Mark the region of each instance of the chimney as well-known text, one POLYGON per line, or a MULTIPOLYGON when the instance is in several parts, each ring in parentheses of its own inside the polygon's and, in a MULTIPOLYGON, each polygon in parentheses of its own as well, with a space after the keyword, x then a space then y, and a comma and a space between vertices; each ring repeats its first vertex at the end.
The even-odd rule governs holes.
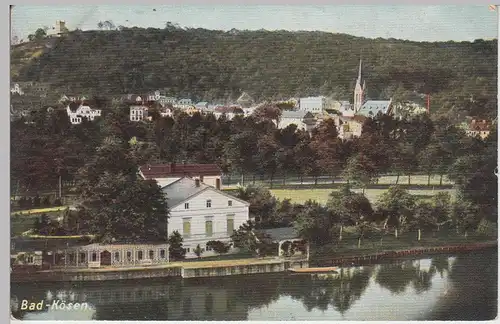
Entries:
POLYGON ((196 187, 200 187, 200 179, 195 179, 195 185, 196 187))

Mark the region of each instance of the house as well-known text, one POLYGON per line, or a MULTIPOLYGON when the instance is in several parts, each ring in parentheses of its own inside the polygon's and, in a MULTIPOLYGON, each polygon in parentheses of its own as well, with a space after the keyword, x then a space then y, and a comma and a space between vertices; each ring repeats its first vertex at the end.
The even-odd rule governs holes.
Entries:
POLYGON ((278 123, 277 126, 278 129, 283 129, 293 124, 297 126, 297 129, 310 131, 317 125, 317 121, 313 114, 310 112, 300 110, 298 111, 283 111, 278 123))
POLYGON ((166 107, 162 108, 161 108, 159 112, 160 112, 160 116, 163 117, 171 117, 173 114, 172 110, 170 108, 166 107))
POLYGON ((183 106, 191 105, 193 104, 191 99, 181 99, 179 100, 178 100, 177 104, 183 106))
POLYGON ((177 104, 177 99, 173 97, 168 97, 160 96, 160 98, 156 101, 159 103, 164 106, 166 106, 168 104, 172 105, 172 106, 177 104))
POLYGON ((325 97, 321 96, 317 97, 312 97, 300 98, 299 101, 299 110, 302 111, 314 113, 322 113, 327 107, 327 102, 325 97))
POLYGON ((208 102, 200 102, 196 104, 195 107, 196 108, 200 110, 203 110, 208 108, 208 102))
POLYGON ((10 90, 13 95, 15 93, 19 95, 24 95, 24 91, 21 88, 19 84, 20 83, 15 83, 12 87, 11 85, 11 90, 10 90))
POLYGON ((339 121, 338 130, 338 134, 339 138, 346 140, 361 136, 363 126, 367 118, 361 115, 357 115, 352 117, 340 117, 339 121))
POLYGON ((87 97, 83 95, 80 96, 76 95, 65 95, 63 94, 59 100, 59 103, 65 104, 70 102, 74 102, 83 101, 87 100, 87 97))
MULTIPOLYGON (((186 176, 177 180, 162 188, 167 198, 167 202, 170 210, 170 216, 168 226, 169 235, 177 230, 183 237, 183 246, 186 250, 186 258, 196 258, 194 251, 199 244, 204 251, 202 256, 210 256, 216 254, 206 245, 210 241, 214 240, 230 243, 230 237, 238 228, 249 220, 249 203, 239 199, 204 183, 200 179, 196 179, 186 176)), ((236 249, 231 248, 230 252, 236 252, 236 249)))
POLYGON ((184 163, 180 164, 171 163, 169 164, 150 164, 139 167, 139 174, 144 180, 151 179, 156 180, 161 187, 165 186, 178 180, 183 177, 188 176, 194 178, 200 179, 202 183, 220 189, 222 188, 222 170, 215 164, 188 164, 184 163))
POLYGON ((70 102, 66 108, 68 116, 72 124, 79 124, 82 122, 83 118, 87 118, 89 121, 93 121, 97 117, 101 117, 101 110, 97 109, 93 109, 88 106, 85 102, 70 102))
POLYGON ((244 92, 243 92, 236 102, 243 108, 249 108, 254 102, 250 95, 248 93, 244 92))
POLYGON ((199 112, 201 111, 193 106, 189 106, 184 109, 184 112, 191 116, 197 113, 201 113, 199 112))
POLYGON ((492 125, 490 121, 484 120, 479 120, 473 119, 468 125, 467 130, 466 128, 466 133, 468 136, 475 137, 479 136, 480 138, 484 140, 490 133, 492 125))
POLYGON ((148 107, 147 107, 143 105, 131 105, 130 108, 130 120, 133 121, 141 121, 147 119, 148 115, 148 107))
POLYGON ((372 118, 376 116, 378 113, 385 114, 391 114, 392 102, 391 100, 369 100, 365 102, 364 102, 360 109, 356 112, 356 115, 359 115, 372 118))

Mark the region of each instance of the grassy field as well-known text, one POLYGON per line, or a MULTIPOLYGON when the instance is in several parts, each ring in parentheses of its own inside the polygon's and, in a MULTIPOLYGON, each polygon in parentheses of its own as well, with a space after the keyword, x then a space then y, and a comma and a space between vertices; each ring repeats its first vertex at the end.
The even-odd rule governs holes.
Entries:
MULTIPOLYGON (((330 193, 336 189, 270 189, 271 193, 277 198, 281 200, 287 198, 291 199, 293 203, 303 203, 310 199, 315 200, 319 203, 324 204, 327 202, 330 193)), ((454 195, 455 191, 454 189, 448 189, 436 190, 428 189, 426 190, 409 190, 410 193, 421 198, 429 197, 441 191, 450 192, 450 194, 454 195)), ((368 189, 364 191, 366 196, 370 201, 371 203, 375 203, 380 195, 386 191, 386 189, 368 189)), ((354 192, 362 193, 362 189, 353 189, 354 192)))
POLYGON ((491 234, 489 235, 476 233, 472 233, 466 237, 462 234, 458 234, 454 231, 442 231, 439 233, 422 232, 422 236, 420 241, 417 240, 417 235, 416 231, 406 232, 396 238, 393 233, 382 236, 382 234, 378 232, 367 234, 367 237, 362 240, 360 248, 358 248, 358 237, 353 229, 347 228, 343 235, 343 241, 332 243, 319 247, 311 248, 311 255, 312 259, 317 257, 321 258, 328 257, 338 257, 364 255, 393 250, 401 250, 422 247, 434 247, 448 245, 496 241, 498 236, 491 234))
MULTIPOLYGON (((15 236, 20 235, 25 232, 32 228, 36 218, 40 217, 41 213, 30 213, 32 214, 15 215, 11 215, 10 220, 11 232, 11 236, 15 236)), ((58 211, 45 212, 51 219, 56 219, 61 216, 65 209, 58 211)))

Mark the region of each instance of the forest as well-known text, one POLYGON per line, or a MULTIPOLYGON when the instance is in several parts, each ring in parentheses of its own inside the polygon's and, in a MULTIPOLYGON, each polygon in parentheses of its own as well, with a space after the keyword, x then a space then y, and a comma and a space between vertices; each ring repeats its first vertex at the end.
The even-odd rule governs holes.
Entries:
POLYGON ((329 96, 341 100, 351 99, 360 59, 362 57, 364 76, 367 81, 367 99, 385 99, 391 97, 396 101, 403 101, 415 95, 431 94, 431 111, 450 116, 465 114, 487 118, 496 116, 496 92, 497 72, 492 63, 497 61, 497 40, 477 40, 473 42, 419 42, 391 39, 370 39, 326 32, 258 31, 235 30, 225 31, 183 28, 168 23, 163 29, 120 27, 114 30, 73 31, 59 38, 36 39, 31 42, 13 46, 11 51, 12 81, 35 81, 49 83, 55 93, 84 93, 88 95, 117 95, 150 91, 161 89, 171 96, 191 98, 196 101, 225 102, 235 100, 244 90, 257 101, 319 95, 329 96))

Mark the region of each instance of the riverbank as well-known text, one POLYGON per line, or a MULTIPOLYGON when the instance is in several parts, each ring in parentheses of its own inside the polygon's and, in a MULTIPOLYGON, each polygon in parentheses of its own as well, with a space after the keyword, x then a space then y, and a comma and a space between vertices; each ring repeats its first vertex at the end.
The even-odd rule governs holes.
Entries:
POLYGON ((152 266, 132 267, 103 267, 95 269, 91 268, 55 268, 46 270, 15 272, 11 272, 11 282, 17 283, 26 282, 54 282, 83 281, 134 280, 140 279, 149 278, 179 277, 184 278, 200 278, 263 273, 285 272, 290 268, 304 268, 308 266, 307 257, 300 257, 282 258, 275 257, 242 259, 236 260, 205 261, 175 262, 152 266))
POLYGON ((420 247, 411 249, 386 251, 376 253, 352 256, 344 256, 333 258, 326 257, 314 259, 310 264, 325 266, 337 266, 341 267, 346 266, 357 266, 380 262, 382 261, 415 256, 426 256, 438 254, 447 254, 462 253, 496 247, 498 246, 498 241, 492 241, 490 242, 464 244, 429 247, 420 247))

